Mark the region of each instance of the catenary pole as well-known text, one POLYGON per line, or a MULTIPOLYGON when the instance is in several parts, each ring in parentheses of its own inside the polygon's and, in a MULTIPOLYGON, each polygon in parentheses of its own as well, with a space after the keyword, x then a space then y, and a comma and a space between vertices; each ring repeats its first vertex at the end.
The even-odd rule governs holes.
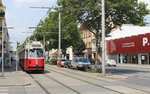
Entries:
POLYGON ((58 58, 61 58, 61 15, 59 11, 59 38, 58 51, 58 58))
POLYGON ((4 19, 2 19, 2 78, 4 75, 4 19))
POLYGON ((102 75, 105 76, 105 0, 102 0, 102 75))
POLYGON ((18 60, 19 62, 18 57, 18 48, 16 51, 16 58, 17 56, 16 60, 17 58, 16 63, 16 74, 18 70, 18 60))

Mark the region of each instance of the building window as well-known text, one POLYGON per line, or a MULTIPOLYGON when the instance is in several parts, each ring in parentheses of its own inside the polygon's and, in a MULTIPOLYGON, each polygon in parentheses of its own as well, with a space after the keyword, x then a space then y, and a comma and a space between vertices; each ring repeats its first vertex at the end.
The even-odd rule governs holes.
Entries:
POLYGON ((0 17, 4 17, 5 16, 5 12, 1 10, 0 13, 0 17))

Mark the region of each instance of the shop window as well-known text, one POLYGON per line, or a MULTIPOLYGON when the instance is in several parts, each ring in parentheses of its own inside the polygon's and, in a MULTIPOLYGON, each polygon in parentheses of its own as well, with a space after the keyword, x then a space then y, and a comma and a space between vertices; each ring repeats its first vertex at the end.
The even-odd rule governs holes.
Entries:
POLYGON ((138 55, 137 54, 133 54, 132 57, 132 63, 134 64, 138 64, 138 55))
POLYGON ((148 64, 148 56, 146 55, 142 55, 141 58, 142 64, 148 64))

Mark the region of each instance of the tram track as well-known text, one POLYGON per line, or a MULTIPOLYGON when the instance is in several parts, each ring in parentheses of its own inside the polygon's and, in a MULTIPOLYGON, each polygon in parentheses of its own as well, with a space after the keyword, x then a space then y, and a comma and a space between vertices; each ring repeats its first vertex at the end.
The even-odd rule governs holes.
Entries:
MULTIPOLYGON (((80 90, 76 89, 68 84, 65 83, 68 81, 60 80, 59 76, 67 77, 78 81, 80 82, 80 81, 84 83, 86 83, 90 85, 94 86, 98 88, 103 88, 110 91, 107 92, 111 92, 119 94, 124 94, 124 93, 114 89, 112 89, 100 83, 96 83, 100 81, 100 79, 86 75, 78 73, 72 71, 66 70, 60 68, 50 67, 49 67, 44 68, 48 71, 51 71, 52 74, 54 74, 52 75, 51 74, 43 73, 45 74, 40 74, 40 75, 44 75, 43 76, 47 78, 45 79, 49 79, 55 82, 56 83, 57 83, 63 87, 64 87, 69 90, 75 93, 76 94, 82 94, 82 92, 80 90), (90 79, 94 79, 92 81, 88 80, 90 79), (57 74, 59 75, 55 77, 56 76, 52 76, 55 75, 58 75, 57 74), (87 78, 89 79, 84 79, 87 78)), ((53 93, 49 90, 47 90, 43 84, 40 83, 43 83, 36 78, 40 76, 39 75, 29 74, 35 81, 44 91, 47 94, 51 94, 53 93)), ((146 92, 143 94, 147 93, 145 94, 149 94, 150 92, 149 92, 135 88, 127 87, 127 86, 125 87, 129 88, 143 92, 146 92)), ((102 82, 107 83, 111 83, 111 82, 103 80, 102 81, 102 82)))
MULTIPOLYGON (((59 69, 62 71, 66 72, 80 76, 89 78, 95 80, 99 81, 100 80, 106 82, 111 82, 109 81, 108 81, 101 79, 96 78, 89 76, 81 74, 67 70, 64 70, 60 68, 59 69)), ((55 67, 52 68, 57 70, 59 68, 53 68, 55 67)))
MULTIPOLYGON (((119 92, 115 90, 111 89, 101 85, 90 82, 86 80, 81 79, 74 76, 69 75, 64 73, 62 73, 56 70, 52 69, 48 69, 50 68, 46 69, 60 74, 61 74, 72 78, 78 80, 92 85, 98 87, 102 88, 115 92, 119 94, 124 94, 121 92, 119 92)), ((82 76, 84 75, 79 75, 82 76)), ((98 80, 97 78, 96 80, 98 80)), ((77 74, 76 73, 76 75, 77 75, 77 74)), ((85 77, 86 77, 86 76, 85 75, 85 77)))
MULTIPOLYGON (((74 89, 70 87, 59 81, 45 74, 41 74, 48 78, 54 81, 68 89, 71 90, 71 91, 76 93, 77 94, 81 94, 81 93, 74 89)), ((32 79, 43 89, 46 94, 53 94, 51 93, 41 84, 40 83, 38 80, 36 80, 34 76, 32 75, 34 74, 29 74, 32 79)))
MULTIPOLYGON (((120 94, 122 94, 124 93, 111 89, 101 85, 90 82, 86 80, 81 79, 74 76, 68 75, 70 74, 63 73, 59 71, 58 70, 58 68, 54 68, 54 66, 52 70, 52 66, 51 68, 48 68, 48 70, 61 74, 75 79, 88 83, 96 86, 110 90, 116 92, 120 94)), ((80 74, 66 70, 64 70, 59 68, 59 70, 62 70, 61 71, 73 74, 84 77, 87 77, 94 80, 100 81, 100 80, 105 82, 108 83, 108 82, 111 83, 111 82, 104 80, 99 79, 92 77, 80 74)), ((127 87, 127 86, 125 87, 129 88, 143 92, 148 93, 146 94, 150 94, 150 92, 148 91, 146 91, 144 90, 131 87, 127 87)), ((119 83, 118 85, 120 85, 119 83)), ((112 83, 113 83, 113 82, 112 81, 112 83)))
POLYGON ((52 94, 41 84, 40 83, 37 79, 36 81, 35 77, 31 74, 28 75, 39 85, 46 94, 52 94))

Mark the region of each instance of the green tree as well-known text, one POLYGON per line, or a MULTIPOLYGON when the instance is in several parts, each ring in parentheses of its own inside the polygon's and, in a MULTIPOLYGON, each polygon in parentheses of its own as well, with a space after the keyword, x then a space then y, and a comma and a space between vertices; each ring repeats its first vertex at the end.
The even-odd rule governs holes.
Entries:
MULTIPOLYGON (((62 12, 57 10, 57 12, 51 12, 49 15, 44 21, 39 24, 38 28, 34 31, 36 34, 37 35, 33 36, 32 37, 33 40, 33 37, 36 37, 37 40, 43 40, 43 37, 45 37, 46 43, 46 50, 51 50, 49 49, 56 48, 57 50, 58 46, 58 28, 59 30, 58 25, 58 12, 61 12, 61 48, 64 55, 66 51, 66 47, 67 48, 71 46, 76 49, 78 49, 78 44, 83 45, 81 50, 84 50, 85 46, 85 45, 82 39, 81 38, 80 34, 77 27, 78 23, 77 23, 76 19, 70 18, 65 16, 62 12)), ((81 46, 80 47, 81 49, 81 46)))
MULTIPOLYGON (((138 3, 138 0, 105 0, 105 4, 106 6, 105 10, 106 14, 105 12, 106 31, 106 35, 111 32, 112 29, 116 27, 120 26, 123 24, 133 24, 142 26, 146 24, 144 21, 145 20, 144 17, 145 16, 148 14, 149 14, 149 10, 147 8, 147 4, 146 4, 142 2, 138 3)), ((94 34, 96 39, 96 49, 97 47, 96 53, 97 51, 98 53, 98 45, 99 39, 101 42, 101 16, 102 18, 101 11, 101 0, 59 0, 58 3, 58 4, 66 14, 67 15, 74 15, 77 19, 78 23, 80 23, 82 27, 86 28, 88 30, 94 34), (66 9, 68 10, 65 10, 66 9)), ((96 57, 99 54, 97 53, 96 57)))

